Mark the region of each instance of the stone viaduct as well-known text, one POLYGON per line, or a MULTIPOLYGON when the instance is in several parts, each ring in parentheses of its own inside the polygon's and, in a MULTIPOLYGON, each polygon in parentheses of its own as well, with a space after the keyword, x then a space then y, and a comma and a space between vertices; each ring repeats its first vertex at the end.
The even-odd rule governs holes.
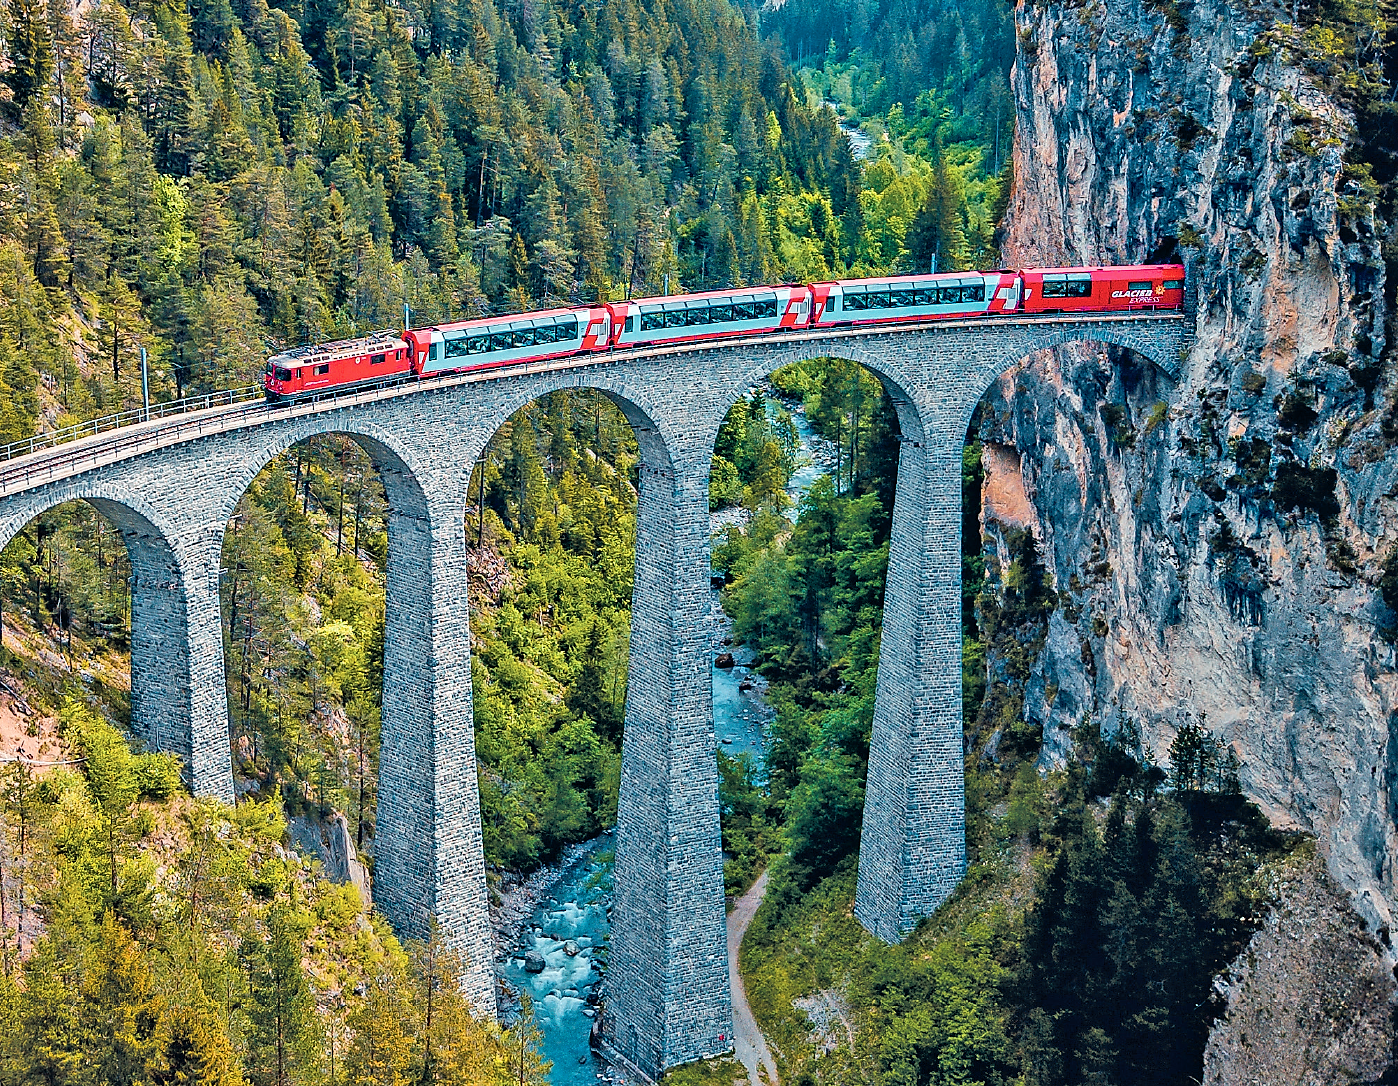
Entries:
POLYGON ((277 454, 313 434, 346 434, 362 444, 382 474, 389 501, 386 633, 375 899, 400 934, 422 936, 433 913, 469 963, 466 990, 480 1013, 494 1011, 493 967, 473 733, 464 513, 472 468, 493 434, 517 409, 555 389, 592 388, 610 396, 636 429, 640 458, 633 611, 616 849, 612 950, 603 1034, 613 1054, 646 1075, 732 1048, 710 667, 708 472, 714 441, 727 408, 755 382, 783 364, 825 355, 858 361, 880 378, 898 409, 901 445, 855 910, 869 932, 896 941, 951 894, 965 870, 960 634, 961 453, 970 415, 990 382, 1033 351, 1088 339, 1127 348, 1174 374, 1193 331, 1179 314, 1100 317, 962 320, 920 325, 809 331, 688 346, 632 350, 360 392, 288 407, 234 406, 149 422, 0 464, 0 548, 44 510, 73 499, 87 500, 119 527, 132 560, 132 726, 146 745, 182 755, 194 793, 233 800, 219 593, 220 546, 236 504, 259 471, 277 454))

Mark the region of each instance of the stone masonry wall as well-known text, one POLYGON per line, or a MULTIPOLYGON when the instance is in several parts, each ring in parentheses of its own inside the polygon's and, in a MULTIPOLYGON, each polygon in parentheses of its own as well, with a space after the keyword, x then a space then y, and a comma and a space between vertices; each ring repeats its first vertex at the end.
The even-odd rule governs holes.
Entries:
POLYGON ((630 672, 618 828, 613 947, 604 1030, 611 1049, 645 1075, 732 1048, 708 644, 707 473, 714 440, 728 406, 781 364, 833 355, 861 362, 881 378, 898 408, 902 439, 857 900, 860 921, 884 939, 897 939, 953 892, 965 865, 960 672, 960 453, 970 414, 996 376, 1033 351, 1087 338, 1128 347, 1172 373, 1191 333, 1179 318, 958 322, 906 331, 875 329, 806 332, 717 346, 609 353, 590 365, 552 371, 442 380, 339 404, 269 408, 238 429, 189 438, 161 446, 158 428, 144 450, 85 471, 65 467, 93 442, 63 447, 32 458, 67 476, 32 487, 13 483, 16 464, 0 472, 0 547, 38 513, 67 500, 88 499, 121 527, 136 573, 133 624, 133 726, 146 743, 184 755, 195 793, 232 799, 218 588, 219 555, 226 523, 251 480, 277 453, 314 434, 345 433, 362 443, 383 475, 391 509, 375 900, 401 933, 421 936, 433 915, 468 962, 467 989, 479 1013, 493 1010, 493 977, 472 724, 464 519, 471 468, 496 430, 520 407, 558 388, 590 387, 610 395, 637 429, 641 458, 630 672))

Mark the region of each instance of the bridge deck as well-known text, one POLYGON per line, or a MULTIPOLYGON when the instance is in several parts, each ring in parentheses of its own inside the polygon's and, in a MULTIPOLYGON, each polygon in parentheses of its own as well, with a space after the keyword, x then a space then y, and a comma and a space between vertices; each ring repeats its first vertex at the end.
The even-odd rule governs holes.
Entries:
POLYGON ((370 388, 337 390, 282 406, 259 401, 209 408, 124 426, 14 458, 0 466, 0 498, 183 442, 276 421, 409 396, 424 391, 568 370, 596 369, 624 362, 659 359, 694 351, 728 348, 749 348, 867 338, 902 333, 930 333, 971 328, 1004 329, 1031 326, 1088 325, 1125 322, 1185 322, 1184 313, 1147 311, 1126 313, 1070 314, 1015 319, 971 318, 802 330, 642 348, 616 349, 553 360, 436 377, 406 379, 370 388))

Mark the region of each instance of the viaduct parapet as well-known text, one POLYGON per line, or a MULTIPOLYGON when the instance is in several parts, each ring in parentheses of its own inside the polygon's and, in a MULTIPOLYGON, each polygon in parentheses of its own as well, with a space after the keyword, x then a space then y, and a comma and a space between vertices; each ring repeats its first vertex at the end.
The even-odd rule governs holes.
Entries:
POLYGON ((448 378, 287 407, 224 408, 133 427, 0 464, 0 548, 38 514, 68 500, 87 500, 119 527, 132 559, 132 725, 147 746, 180 754, 195 794, 234 800, 218 587, 221 545, 236 504, 259 471, 280 452, 313 435, 345 434, 362 444, 382 474, 390 503, 381 758, 374 899, 401 935, 424 936, 433 915, 469 964, 466 988, 477 1011, 493 1014, 495 997, 473 729, 464 519, 471 469, 496 431, 519 407, 558 389, 591 388, 611 397, 635 427, 640 451, 635 581, 617 835, 612 947, 603 1035, 613 1054, 647 1076, 732 1048, 709 645, 708 469, 717 432, 728 407, 767 374, 786 363, 828 355, 860 362, 881 379, 898 410, 901 443, 855 910, 867 930, 897 941, 950 895, 965 871, 961 677, 961 453, 971 414, 990 382, 1031 352, 1083 339, 1125 347, 1174 374, 1193 331, 1180 315, 1095 318, 986 319, 880 328, 821 330, 692 346, 621 351, 540 367, 448 378))

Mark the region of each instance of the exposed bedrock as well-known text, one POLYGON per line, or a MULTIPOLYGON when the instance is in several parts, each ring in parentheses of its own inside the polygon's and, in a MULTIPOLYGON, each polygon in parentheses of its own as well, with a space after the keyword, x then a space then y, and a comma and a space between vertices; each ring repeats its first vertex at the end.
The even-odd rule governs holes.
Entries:
POLYGON ((1283 15, 1206 0, 1196 4, 1020 6, 1017 16, 1015 187, 1004 231, 1007 265, 1139 261, 1179 248, 1197 288, 1197 337, 1177 380, 1134 358, 1086 347, 1043 352, 1004 376, 987 396, 980 436, 1001 447, 987 460, 986 526, 993 538, 1018 525, 1035 530, 1062 596, 1026 697, 1026 712, 1044 724, 1045 760, 1062 760, 1070 743, 1067 730, 1092 713, 1110 733, 1121 710, 1140 721, 1145 742, 1162 762, 1178 725, 1190 717, 1230 744, 1242 760, 1242 785, 1276 823, 1313 833, 1326 866, 1391 965, 1395 877, 1394 791, 1398 783, 1398 684, 1393 644, 1398 620, 1378 591, 1382 563, 1398 541, 1398 437, 1383 369, 1392 295, 1381 254, 1382 224, 1343 171, 1353 122, 1297 65, 1283 15))

